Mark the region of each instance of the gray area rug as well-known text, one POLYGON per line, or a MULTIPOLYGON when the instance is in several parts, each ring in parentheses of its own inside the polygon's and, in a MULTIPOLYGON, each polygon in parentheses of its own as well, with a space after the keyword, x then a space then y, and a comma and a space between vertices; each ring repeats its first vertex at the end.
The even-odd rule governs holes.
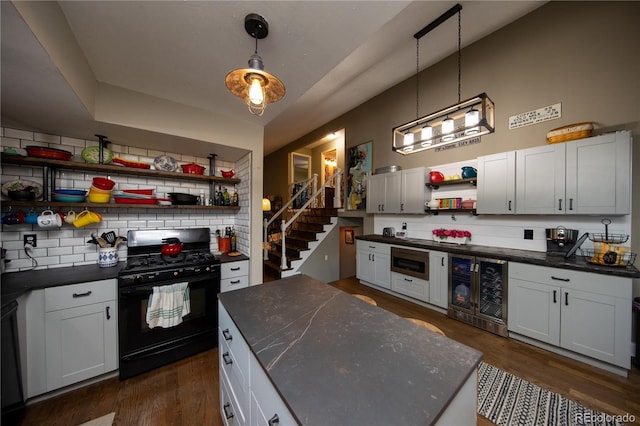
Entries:
POLYGON ((486 363, 482 362, 478 368, 478 397, 477 406, 478 414, 498 425, 505 426, 520 425, 524 426, 535 425, 621 425, 614 416, 590 409, 576 402, 572 401, 486 363))

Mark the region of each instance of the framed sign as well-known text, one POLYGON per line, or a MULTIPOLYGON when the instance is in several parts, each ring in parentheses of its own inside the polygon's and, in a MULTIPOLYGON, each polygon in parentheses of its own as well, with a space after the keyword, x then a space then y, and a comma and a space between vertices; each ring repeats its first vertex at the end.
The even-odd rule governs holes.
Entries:
POLYGON ((346 230, 345 231, 345 243, 348 244, 354 244, 354 232, 352 229, 348 229, 346 230))

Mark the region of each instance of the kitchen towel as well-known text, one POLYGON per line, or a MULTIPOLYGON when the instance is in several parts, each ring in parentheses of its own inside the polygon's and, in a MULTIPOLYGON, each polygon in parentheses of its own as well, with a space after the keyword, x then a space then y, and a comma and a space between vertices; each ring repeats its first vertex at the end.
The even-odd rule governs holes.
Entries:
POLYGON ((149 299, 146 316, 146 320, 149 328, 159 327, 168 328, 178 325, 182 322, 182 318, 190 313, 190 299, 188 283, 185 282, 168 285, 153 287, 153 293, 149 299))

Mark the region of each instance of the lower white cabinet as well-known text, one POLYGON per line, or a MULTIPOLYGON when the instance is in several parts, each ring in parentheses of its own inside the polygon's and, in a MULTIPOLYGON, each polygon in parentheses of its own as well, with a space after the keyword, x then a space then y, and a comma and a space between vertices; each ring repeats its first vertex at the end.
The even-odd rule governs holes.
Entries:
POLYGON ((395 272, 391 272, 391 290, 398 293, 420 300, 425 302, 429 302, 429 292, 430 282, 426 280, 410 276, 395 272))
POLYGON ((387 288, 391 288, 390 257, 390 245, 361 240, 357 240, 357 279, 387 288))
POLYGON ((236 425, 297 425, 297 423, 273 386, 263 369, 238 330, 223 305, 219 302, 219 328, 220 410, 222 419, 225 425, 229 426, 236 425))
POLYGON ((45 333, 47 392, 68 385, 118 369, 117 333, 117 319, 116 284, 114 279, 45 289, 45 333))
POLYGON ((249 260, 241 260, 243 261, 227 262, 221 264, 221 292, 224 292, 240 288, 249 287, 249 260))
POLYGON ((22 352, 21 357, 26 398, 35 396, 118 369, 117 308, 117 279, 110 279, 36 290, 22 299, 24 305, 19 316, 22 352))
POLYGON ((508 327, 509 331, 627 369, 630 365, 632 280, 627 278, 509 262, 508 327))
POLYGON ((429 251, 429 297, 428 302, 433 305, 446 309, 448 308, 448 253, 436 251, 429 251))

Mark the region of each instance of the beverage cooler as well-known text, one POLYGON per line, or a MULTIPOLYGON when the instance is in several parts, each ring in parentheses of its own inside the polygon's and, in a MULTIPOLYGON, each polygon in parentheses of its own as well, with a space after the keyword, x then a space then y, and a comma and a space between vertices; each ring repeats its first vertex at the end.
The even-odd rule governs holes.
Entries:
POLYGON ((448 316, 453 318, 502 336, 507 336, 507 262, 503 260, 453 254, 449 254, 449 279, 448 316))

